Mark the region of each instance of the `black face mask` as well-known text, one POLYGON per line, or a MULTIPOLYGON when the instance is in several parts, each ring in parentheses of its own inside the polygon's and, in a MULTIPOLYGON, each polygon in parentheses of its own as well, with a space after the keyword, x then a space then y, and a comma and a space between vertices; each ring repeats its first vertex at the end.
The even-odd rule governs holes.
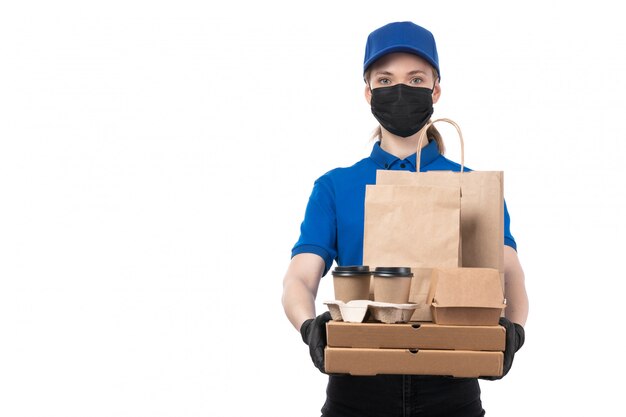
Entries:
POLYGON ((411 87, 405 84, 397 84, 390 87, 381 87, 371 90, 371 111, 380 124, 389 132, 402 137, 408 137, 418 132, 428 121, 433 113, 432 89, 420 87, 411 87))

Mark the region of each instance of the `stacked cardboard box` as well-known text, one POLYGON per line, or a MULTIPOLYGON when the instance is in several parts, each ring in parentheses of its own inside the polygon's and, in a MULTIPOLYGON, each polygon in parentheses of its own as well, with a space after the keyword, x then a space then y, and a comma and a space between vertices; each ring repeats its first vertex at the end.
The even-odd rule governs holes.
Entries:
POLYGON ((505 305, 499 271, 486 268, 455 268, 450 269, 437 269, 433 271, 429 296, 434 322, 413 322, 397 324, 371 323, 352 323, 333 321, 327 323, 327 347, 325 353, 326 373, 346 373, 354 375, 396 374, 445 375, 456 377, 502 376, 506 331, 497 322, 505 305))

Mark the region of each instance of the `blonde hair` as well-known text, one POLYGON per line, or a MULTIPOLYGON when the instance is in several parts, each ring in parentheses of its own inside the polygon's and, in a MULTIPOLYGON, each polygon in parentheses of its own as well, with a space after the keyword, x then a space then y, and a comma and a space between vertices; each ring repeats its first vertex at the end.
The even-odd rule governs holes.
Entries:
MULTIPOLYGON (((445 153, 445 148, 442 137, 440 133, 433 124, 427 130, 427 138, 429 141, 434 140, 437 144, 440 155, 445 153)), ((370 138, 370 140, 382 140, 382 130, 380 125, 375 128, 375 129, 370 138)), ((371 73, 371 67, 364 73, 364 79, 369 85, 369 80, 371 73)), ((440 78, 435 68, 431 66, 432 71, 435 78, 436 79, 440 78)))

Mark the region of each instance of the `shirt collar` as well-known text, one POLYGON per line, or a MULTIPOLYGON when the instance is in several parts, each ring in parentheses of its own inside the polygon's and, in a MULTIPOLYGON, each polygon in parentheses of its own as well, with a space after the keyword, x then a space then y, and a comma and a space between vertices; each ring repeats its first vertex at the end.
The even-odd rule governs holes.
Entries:
MULTIPOLYGON (((377 141, 374 145, 370 157, 377 165, 384 169, 390 169, 401 159, 381 149, 380 141, 377 141)), ((420 166, 423 168, 431 163, 440 155, 436 141, 432 140, 421 150, 421 161, 420 166)), ((405 159, 404 161, 410 163, 414 170, 416 165, 416 152, 405 159)))

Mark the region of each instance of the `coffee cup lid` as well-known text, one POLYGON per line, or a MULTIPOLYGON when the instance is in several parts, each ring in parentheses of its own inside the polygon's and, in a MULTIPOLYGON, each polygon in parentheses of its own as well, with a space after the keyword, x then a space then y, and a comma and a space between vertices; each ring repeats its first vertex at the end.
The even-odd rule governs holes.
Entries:
POLYGON ((371 274, 369 266, 365 265, 355 265, 353 266, 338 266, 332 271, 333 275, 344 276, 367 275, 371 274))
POLYGON ((382 277, 412 277, 413 275, 410 267, 376 267, 375 272, 374 270, 374 275, 382 277))

